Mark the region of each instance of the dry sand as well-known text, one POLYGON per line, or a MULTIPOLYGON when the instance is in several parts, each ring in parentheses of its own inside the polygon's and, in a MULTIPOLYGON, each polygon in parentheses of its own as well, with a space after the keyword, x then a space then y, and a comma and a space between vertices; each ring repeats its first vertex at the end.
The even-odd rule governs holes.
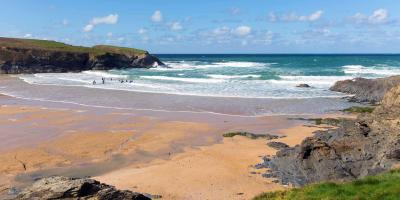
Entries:
MULTIPOLYGON (((266 169, 258 170, 253 166, 261 162, 261 157, 267 155, 274 155, 276 151, 266 145, 266 140, 260 139, 254 140, 240 136, 236 136, 232 138, 225 138, 222 143, 195 149, 188 149, 183 153, 177 155, 168 160, 156 160, 150 163, 143 165, 133 165, 96 177, 96 179, 114 185, 119 188, 139 191, 163 196, 163 199, 250 199, 260 193, 284 188, 282 186, 271 182, 271 179, 262 178, 259 172, 264 172, 266 169)), ((299 126, 280 131, 288 137, 274 140, 285 142, 290 145, 294 145, 306 137, 311 135, 317 128, 299 126)))

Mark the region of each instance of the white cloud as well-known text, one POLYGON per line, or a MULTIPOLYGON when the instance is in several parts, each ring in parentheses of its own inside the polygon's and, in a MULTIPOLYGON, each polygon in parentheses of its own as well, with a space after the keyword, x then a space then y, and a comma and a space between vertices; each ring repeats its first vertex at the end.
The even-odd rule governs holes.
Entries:
POLYGON ((174 22, 170 24, 170 29, 174 31, 177 31, 183 29, 182 24, 181 26, 180 22, 174 22))
POLYGON ((375 10, 371 16, 369 17, 369 21, 372 23, 386 23, 388 21, 389 15, 388 11, 385 9, 377 9, 379 10, 375 10))
POLYGON ((32 34, 28 33, 23 36, 25 38, 31 38, 32 36, 32 34))
POLYGON ((376 9, 372 14, 368 16, 362 13, 357 13, 350 17, 350 19, 356 23, 363 24, 384 24, 388 22, 389 20, 389 14, 388 10, 384 9, 376 9))
POLYGON ((229 28, 225 26, 224 27, 220 27, 213 30, 212 33, 215 35, 223 35, 229 33, 231 31, 230 28, 229 28))
POLYGON ((319 19, 320 19, 323 14, 323 11, 321 10, 319 10, 315 12, 308 16, 308 17, 306 16, 305 20, 308 21, 315 21, 319 19))
POLYGON ((247 26, 240 26, 235 29, 233 31, 234 34, 240 36, 245 36, 251 33, 252 30, 251 27, 247 26))
POLYGON ((272 22, 282 21, 289 22, 294 22, 298 21, 303 22, 311 22, 319 20, 322 16, 323 15, 323 11, 321 10, 319 10, 314 12, 309 15, 297 15, 296 13, 292 13, 286 14, 279 16, 277 15, 273 12, 269 13, 269 21, 272 22))
POLYGON ((114 33, 111 32, 107 33, 108 38, 109 37, 112 37, 114 35, 112 34, 114 33))
POLYGON ((138 30, 138 33, 142 35, 147 33, 147 29, 141 28, 138 30))
POLYGON ((94 25, 90 24, 89 24, 87 25, 83 28, 84 33, 85 32, 89 32, 93 30, 94 29, 94 25))
POLYGON ((163 16, 161 12, 162 11, 156 10, 158 11, 155 11, 151 17, 151 20, 154 22, 158 22, 156 23, 161 22, 163 21, 163 16))
POLYGON ((94 17, 83 29, 85 32, 89 32, 93 30, 95 27, 96 26, 102 24, 107 24, 111 25, 112 24, 116 24, 118 21, 118 15, 116 14, 110 14, 110 15, 102 17, 94 17))

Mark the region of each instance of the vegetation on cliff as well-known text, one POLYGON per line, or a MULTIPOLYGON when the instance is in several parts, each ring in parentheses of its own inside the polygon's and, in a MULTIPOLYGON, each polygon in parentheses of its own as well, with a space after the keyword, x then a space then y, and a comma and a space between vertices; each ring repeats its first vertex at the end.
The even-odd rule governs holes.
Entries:
POLYGON ((36 49, 40 50, 59 51, 70 52, 85 53, 89 53, 93 54, 98 55, 109 53, 127 54, 132 55, 139 55, 149 53, 143 50, 132 48, 112 46, 110 45, 98 45, 91 47, 78 46, 70 45, 64 43, 48 40, 28 39, 10 38, 6 38, 0 37, 0 47, 11 47, 25 49, 36 49))
POLYGON ((254 198, 254 200, 318 200, 322 199, 329 200, 352 199, 363 200, 394 200, 400 198, 400 170, 394 170, 389 172, 374 176, 369 176, 362 179, 344 183, 335 183, 331 182, 309 185, 302 188, 276 192, 266 193, 254 198))

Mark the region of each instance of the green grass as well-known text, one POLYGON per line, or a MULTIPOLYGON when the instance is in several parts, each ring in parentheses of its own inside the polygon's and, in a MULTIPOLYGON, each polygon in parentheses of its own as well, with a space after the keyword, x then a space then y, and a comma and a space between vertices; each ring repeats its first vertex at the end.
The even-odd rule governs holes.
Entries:
POLYGON ((97 45, 92 48, 104 51, 117 53, 122 54, 135 54, 133 55, 140 54, 144 54, 148 52, 140 49, 139 49, 123 47, 120 47, 108 45, 97 45))
POLYGON ((104 45, 98 45, 93 47, 75 46, 59 42, 47 40, 28 39, 8 38, 0 38, 0 46, 12 47, 30 49, 48 50, 55 51, 78 52, 85 53, 89 53, 95 55, 99 55, 107 53, 116 53, 134 55, 138 55, 143 54, 148 52, 143 50, 125 47, 120 47, 104 45))
POLYGON ((366 107, 355 106, 348 108, 343 110, 343 111, 351 113, 372 113, 374 111, 375 107, 366 107))
POLYGON ((370 176, 359 180, 345 183, 325 183, 309 185, 302 188, 261 194, 252 200, 400 200, 400 170, 394 170, 389 172, 374 176, 370 176))

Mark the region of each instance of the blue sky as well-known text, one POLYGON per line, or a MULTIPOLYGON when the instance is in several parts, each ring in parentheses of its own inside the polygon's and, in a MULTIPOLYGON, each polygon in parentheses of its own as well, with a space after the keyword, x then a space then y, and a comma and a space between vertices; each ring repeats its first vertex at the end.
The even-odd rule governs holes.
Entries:
POLYGON ((214 0, 191 1, 187 0, 62 0, 0 0, 1 4, 0 21, 0 36, 11 37, 19 37, 55 40, 72 44, 89 46, 97 44, 108 44, 142 48, 154 53, 400 53, 400 1, 396 0, 214 0))

